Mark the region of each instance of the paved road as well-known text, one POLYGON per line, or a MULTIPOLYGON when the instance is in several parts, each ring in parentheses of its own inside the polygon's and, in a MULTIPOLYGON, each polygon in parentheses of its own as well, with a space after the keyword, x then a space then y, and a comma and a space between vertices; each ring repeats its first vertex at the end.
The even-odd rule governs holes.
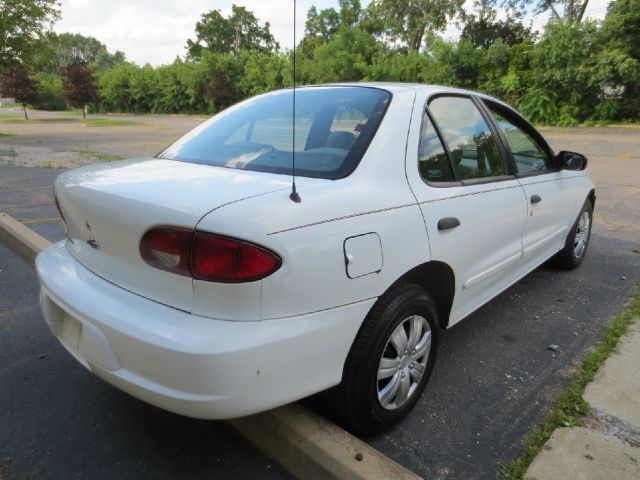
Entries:
MULTIPOLYGON (((595 341, 608 319, 619 311, 640 279, 640 244, 637 182, 640 178, 640 158, 636 152, 637 131, 617 129, 607 130, 548 131, 554 147, 581 150, 591 158, 590 169, 598 189, 595 226, 588 256, 578 271, 563 273, 545 265, 443 335, 439 359, 426 393, 413 413, 401 425, 386 434, 364 439, 398 462, 428 478, 494 478, 497 466, 508 462, 520 453, 522 436, 543 419, 584 350, 595 341), (617 139, 615 148, 602 143, 612 135, 617 139), (558 353, 547 349, 551 343, 559 346, 558 353)), ((219 423, 183 419, 145 405, 101 383, 75 365, 47 333, 37 309, 33 273, 17 256, 0 249, 0 292, 1 312, 12 312, 0 316, 0 345, 10 345, 0 351, 0 385, 19 385, 14 389, 0 389, 0 412, 19 412, 0 431, 0 460, 14 456, 11 468, 17 478, 44 467, 43 478, 62 478, 85 475, 84 471, 98 475, 130 477, 143 473, 172 476, 184 471, 193 477, 241 474, 247 476, 270 473, 276 476, 284 473, 254 450, 219 423)), ((0 210, 5 210, 52 240, 62 238, 62 228, 51 202, 51 186, 57 170, 0 166, 0 210)))

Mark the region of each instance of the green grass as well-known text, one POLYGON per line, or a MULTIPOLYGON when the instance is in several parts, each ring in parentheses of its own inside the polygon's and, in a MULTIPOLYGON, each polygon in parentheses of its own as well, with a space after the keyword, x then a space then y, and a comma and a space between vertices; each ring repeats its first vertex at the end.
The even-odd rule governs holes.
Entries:
POLYGON ((92 156, 100 160, 105 161, 115 161, 124 159, 124 157, 116 155, 108 154, 106 153, 94 152, 92 156))
POLYGON ((36 118, 27 120, 19 118, 0 118, 0 123, 15 124, 53 123, 83 123, 87 126, 103 127, 104 126, 135 126, 150 125, 145 123, 134 121, 118 119, 92 118, 84 120, 82 118, 70 117, 40 118, 36 118))
POLYGON ((528 467, 550 437, 555 429, 568 425, 573 426, 580 425, 583 418, 590 413, 589 405, 582 397, 583 392, 598 370, 613 351, 619 340, 626 332, 635 319, 640 316, 640 287, 636 287, 631 304, 626 308, 624 312, 616 316, 606 328, 600 341, 593 346, 583 359, 579 371, 573 376, 569 385, 555 400, 554 409, 549 417, 540 425, 533 428, 532 433, 525 438, 525 446, 522 455, 498 472, 498 478, 505 480, 517 480, 522 479, 528 467))
POLYGON ((4 132, 0 131, 0 138, 5 137, 14 137, 15 135, 14 133, 6 132, 4 132))
POLYGON ((1 119, 19 118, 23 116, 19 114, 9 113, 0 113, 0 119, 1 119))
POLYGON ((89 159, 91 158, 95 158, 104 162, 117 161, 125 158, 120 156, 90 150, 87 145, 83 145, 79 153, 81 157, 89 159))
POLYGON ((136 126, 149 125, 144 123, 135 121, 126 120, 118 119, 114 119, 96 118, 94 119, 87 119, 85 122, 87 126, 136 126))
POLYGON ((77 115, 82 116, 82 109, 72 109, 70 110, 57 112, 64 115, 77 115))
POLYGON ((0 123, 20 124, 41 123, 58 123, 81 122, 83 119, 71 118, 35 118, 27 120, 23 119, 19 119, 6 119, 0 120, 0 123))

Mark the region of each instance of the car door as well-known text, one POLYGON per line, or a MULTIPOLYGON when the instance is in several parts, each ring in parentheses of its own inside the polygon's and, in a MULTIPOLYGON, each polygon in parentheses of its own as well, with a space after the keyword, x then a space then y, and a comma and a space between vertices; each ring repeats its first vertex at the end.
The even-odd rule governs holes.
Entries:
POLYGON ((572 222, 575 206, 573 189, 579 189, 577 184, 573 187, 566 174, 555 167, 552 151, 540 134, 525 120, 512 109, 496 102, 484 100, 486 106, 495 120, 500 134, 508 154, 512 168, 525 192, 527 200, 527 219, 523 234, 523 248, 522 257, 513 275, 515 281, 535 268, 562 248, 572 222))
POLYGON ((409 146, 407 156, 407 177, 422 211, 429 239, 431 259, 444 262, 453 269, 455 277, 455 294, 450 319, 451 325, 466 316, 508 286, 511 275, 521 256, 522 245, 521 240, 527 213, 526 199, 522 188, 516 177, 512 175, 506 162, 506 154, 497 138, 497 133, 486 112, 474 97, 448 94, 431 97, 425 109, 419 109, 409 137, 418 151, 409 146))

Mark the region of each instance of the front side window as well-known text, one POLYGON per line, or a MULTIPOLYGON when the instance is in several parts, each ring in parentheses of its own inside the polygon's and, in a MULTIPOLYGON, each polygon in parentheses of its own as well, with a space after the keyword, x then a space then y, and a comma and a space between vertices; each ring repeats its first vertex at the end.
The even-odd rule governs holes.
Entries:
POLYGON ((527 133, 492 108, 489 107, 499 127, 502 131, 511 150, 516 167, 517 172, 522 174, 542 172, 546 171, 550 169, 550 161, 548 156, 544 149, 527 133))
POLYGON ((434 98, 429 104, 429 108, 447 144, 455 172, 456 180, 467 180, 501 176, 506 174, 505 167, 495 139, 485 119, 470 99, 466 97, 448 96, 434 98))
POLYGON ((380 89, 357 87, 315 87, 296 90, 295 142, 293 138, 293 94, 291 90, 276 92, 252 98, 220 113, 179 140, 160 154, 160 158, 232 168, 290 175, 295 148, 296 175, 320 178, 335 179, 348 175, 355 167, 364 153, 383 116, 391 97, 388 92, 380 89))

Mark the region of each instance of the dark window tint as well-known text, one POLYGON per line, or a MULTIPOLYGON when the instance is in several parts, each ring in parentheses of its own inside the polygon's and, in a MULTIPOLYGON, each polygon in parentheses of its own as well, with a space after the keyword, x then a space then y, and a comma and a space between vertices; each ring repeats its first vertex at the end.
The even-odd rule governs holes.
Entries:
POLYGON ((431 182, 447 182, 454 181, 453 174, 449 160, 435 129, 428 115, 424 112, 420 139, 419 158, 419 167, 423 178, 431 182))
POLYGON ((449 149, 457 180, 475 179, 505 175, 505 168, 495 140, 488 125, 479 111, 470 99, 465 97, 439 97, 430 102, 429 108, 444 137, 449 149))
POLYGON ((296 175, 331 179, 343 177, 353 170, 364 153, 382 118, 390 98, 390 93, 379 89, 355 87, 300 88, 296 93, 295 142, 293 136, 292 90, 280 91, 252 98, 226 110, 191 132, 160 154, 161 158, 233 168, 291 175, 292 157, 295 143, 296 175))
POLYGON ((492 112, 496 121, 503 132, 510 148, 516 165, 517 173, 523 173, 542 172, 549 169, 549 159, 544 150, 530 135, 500 114, 492 109, 492 112))

